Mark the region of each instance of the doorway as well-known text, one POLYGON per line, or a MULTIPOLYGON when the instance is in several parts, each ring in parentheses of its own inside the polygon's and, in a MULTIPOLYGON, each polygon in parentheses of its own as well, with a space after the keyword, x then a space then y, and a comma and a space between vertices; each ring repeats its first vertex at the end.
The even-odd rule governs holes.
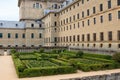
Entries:
POLYGON ((7 50, 5 48, 4 52, 4 56, 7 56, 7 50))

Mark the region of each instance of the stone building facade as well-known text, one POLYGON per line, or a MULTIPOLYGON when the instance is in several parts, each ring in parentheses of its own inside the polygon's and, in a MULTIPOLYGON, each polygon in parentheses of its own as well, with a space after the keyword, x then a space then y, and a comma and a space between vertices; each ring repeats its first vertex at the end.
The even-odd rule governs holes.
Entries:
POLYGON ((24 24, 24 27, 19 26, 20 28, 11 26, 13 27, 9 28, 5 27, 3 28, 6 29, 7 33, 3 31, 3 29, 1 26, 0 32, 7 36, 8 33, 15 33, 13 34, 14 36, 17 31, 19 34, 19 36, 25 33, 25 39, 20 38, 16 39, 11 40, 11 43, 6 37, 6 40, 2 39, 1 38, 0 45, 2 46, 6 46, 6 47, 10 45, 15 46, 23 46, 28 47, 33 46, 31 47, 38 46, 68 46, 72 48, 87 49, 111 50, 118 51, 120 50, 120 0, 18 0, 19 13, 20 17, 20 23, 24 24), (32 38, 33 33, 34 34, 34 38, 32 38))

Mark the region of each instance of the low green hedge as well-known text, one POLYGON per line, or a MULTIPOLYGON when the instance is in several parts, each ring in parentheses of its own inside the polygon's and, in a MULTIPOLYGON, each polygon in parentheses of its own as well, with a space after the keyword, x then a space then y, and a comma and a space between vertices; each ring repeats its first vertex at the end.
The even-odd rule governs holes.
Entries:
POLYGON ((108 55, 96 54, 88 53, 84 53, 83 57, 89 57, 98 58, 107 59, 111 60, 112 58, 112 56, 108 55))
POLYGON ((19 77, 22 72, 26 69, 26 66, 22 63, 20 59, 14 56, 16 55, 12 54, 12 59, 13 57, 14 64, 16 71, 16 72, 18 76, 19 77))
POLYGON ((112 63, 116 61, 112 60, 111 60, 99 58, 87 57, 85 57, 85 59, 96 61, 103 62, 108 62, 112 63))
POLYGON ((24 70, 25 71, 21 74, 20 75, 21 79, 23 77, 31 77, 44 76, 50 75, 63 74, 72 73, 76 72, 76 69, 71 66, 62 66, 58 67, 51 67, 37 68, 32 68, 24 70))
POLYGON ((88 64, 78 63, 77 65, 76 63, 76 67, 80 70, 88 72, 86 71, 96 71, 100 70, 113 69, 117 67, 112 63, 108 63, 98 64, 88 64))
POLYGON ((68 66, 71 65, 67 62, 62 61, 57 59, 49 59, 50 61, 61 66, 68 66))

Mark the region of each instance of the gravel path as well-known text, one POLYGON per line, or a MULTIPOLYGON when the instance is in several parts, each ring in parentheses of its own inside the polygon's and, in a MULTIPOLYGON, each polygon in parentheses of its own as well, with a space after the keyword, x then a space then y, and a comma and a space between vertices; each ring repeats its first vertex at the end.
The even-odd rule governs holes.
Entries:
POLYGON ((88 72, 80 72, 73 74, 60 75, 50 76, 38 77, 30 78, 26 78, 18 79, 17 75, 16 74, 15 70, 11 56, 0 56, 0 64, 1 62, 0 69, 0 80, 57 80, 71 78, 81 77, 88 76, 98 75, 107 74, 116 73, 120 72, 120 69, 110 70, 102 71, 88 72))

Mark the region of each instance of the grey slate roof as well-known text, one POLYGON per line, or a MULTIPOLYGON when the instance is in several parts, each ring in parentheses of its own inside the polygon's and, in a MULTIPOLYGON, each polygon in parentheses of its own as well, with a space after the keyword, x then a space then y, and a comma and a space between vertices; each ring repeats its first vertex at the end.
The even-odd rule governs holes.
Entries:
POLYGON ((0 20, 0 28, 18 28, 22 29, 25 28, 25 22, 13 21, 4 21, 0 20))

